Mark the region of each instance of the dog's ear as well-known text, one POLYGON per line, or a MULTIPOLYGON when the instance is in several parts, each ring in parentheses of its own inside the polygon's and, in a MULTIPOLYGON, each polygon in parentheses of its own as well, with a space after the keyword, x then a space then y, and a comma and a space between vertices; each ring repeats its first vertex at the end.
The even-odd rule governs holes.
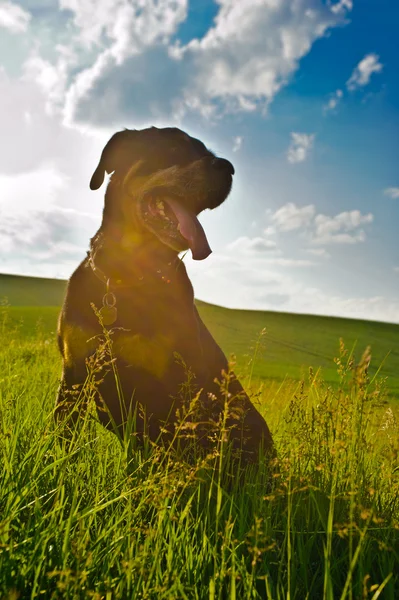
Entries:
POLYGON ((122 153, 120 152, 125 144, 122 142, 126 142, 126 135, 133 133, 128 130, 124 130, 113 135, 107 143, 102 152, 99 163, 92 176, 90 183, 90 189, 95 190, 99 189, 103 183, 106 172, 111 173, 115 170, 118 164, 118 157, 122 153))
POLYGON ((100 161, 95 171, 94 172, 90 181, 90 189, 92 190, 96 190, 100 188, 104 180, 105 174, 105 166, 104 168, 101 158, 100 161))

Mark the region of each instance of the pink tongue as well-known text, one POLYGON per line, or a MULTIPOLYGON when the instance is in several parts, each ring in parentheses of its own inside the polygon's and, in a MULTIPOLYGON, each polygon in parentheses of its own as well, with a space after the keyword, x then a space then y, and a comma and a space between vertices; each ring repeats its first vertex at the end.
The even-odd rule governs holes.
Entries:
POLYGON ((179 223, 181 235, 188 241, 192 254, 192 258, 195 260, 202 260, 208 257, 212 251, 210 247, 204 231, 199 221, 194 213, 185 208, 173 198, 167 197, 165 200, 173 211, 179 223))

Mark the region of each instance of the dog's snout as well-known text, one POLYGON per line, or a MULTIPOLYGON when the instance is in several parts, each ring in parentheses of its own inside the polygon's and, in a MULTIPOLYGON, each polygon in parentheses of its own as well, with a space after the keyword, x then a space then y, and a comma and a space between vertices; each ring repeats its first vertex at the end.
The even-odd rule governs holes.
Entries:
POLYGON ((231 162, 230 163, 227 159, 221 158, 214 158, 212 161, 212 165, 215 169, 228 171, 231 175, 234 175, 235 171, 235 170, 231 162))

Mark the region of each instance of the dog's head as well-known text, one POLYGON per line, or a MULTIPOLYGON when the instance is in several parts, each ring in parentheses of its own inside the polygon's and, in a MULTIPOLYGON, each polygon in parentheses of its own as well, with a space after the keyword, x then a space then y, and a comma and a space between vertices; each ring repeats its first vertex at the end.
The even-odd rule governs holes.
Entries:
POLYGON ((126 130, 116 133, 109 141, 103 151, 98 165, 91 179, 90 188, 94 190, 99 188, 104 180, 105 172, 113 173, 111 181, 120 187, 120 194, 111 201, 123 203, 122 211, 125 219, 130 220, 132 226, 157 237, 163 243, 178 252, 191 248, 193 259, 200 260, 206 258, 211 252, 205 233, 197 218, 198 213, 207 208, 212 209, 220 205, 227 197, 231 189, 234 168, 228 160, 216 157, 202 142, 175 128, 160 129, 154 127, 144 130, 126 130))

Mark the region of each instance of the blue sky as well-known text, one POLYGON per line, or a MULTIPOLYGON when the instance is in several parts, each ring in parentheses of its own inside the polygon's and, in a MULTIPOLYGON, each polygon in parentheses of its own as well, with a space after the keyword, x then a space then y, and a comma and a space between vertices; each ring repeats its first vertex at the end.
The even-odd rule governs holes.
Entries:
POLYGON ((399 223, 399 50, 397 42, 399 7, 390 0, 156 0, 144 2, 140 0, 29 0, 0 2, 0 271, 43 276, 68 277, 83 256, 100 221, 104 189, 91 193, 87 185, 105 141, 121 127, 138 128, 150 125, 176 125, 197 136, 219 154, 230 159, 237 169, 232 194, 222 207, 201 217, 214 253, 202 263, 185 258, 198 298, 226 306, 336 315, 399 322, 399 248, 397 230, 399 223))

